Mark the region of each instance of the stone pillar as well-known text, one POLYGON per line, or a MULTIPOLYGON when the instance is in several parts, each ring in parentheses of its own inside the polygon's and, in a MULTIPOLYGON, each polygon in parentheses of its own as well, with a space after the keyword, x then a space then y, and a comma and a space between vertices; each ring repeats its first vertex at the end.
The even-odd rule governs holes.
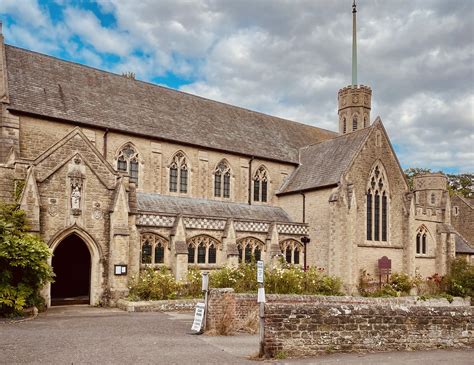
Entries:
POLYGON ((222 254, 224 260, 223 264, 227 264, 227 266, 232 267, 237 267, 239 263, 239 254, 236 241, 236 234, 234 225, 233 221, 230 217, 226 223, 224 231, 222 243, 223 245, 223 256, 222 254))
POLYGON ((275 222, 270 225, 266 241, 267 253, 266 257, 272 267, 276 267, 276 266, 280 265, 280 259, 282 256, 279 243, 279 236, 277 228, 277 224, 275 222))
POLYGON ((416 212, 414 195, 413 193, 409 193, 406 198, 408 199, 409 208, 408 212, 407 229, 406 236, 404 240, 404 270, 409 276, 414 277, 416 273, 415 259, 416 251, 415 253, 416 247, 414 243, 416 242, 416 237, 417 223, 415 219, 416 212))
POLYGON ((20 200, 20 208, 26 212, 26 216, 28 220, 28 224, 31 232, 40 232, 40 198, 38 188, 36 181, 33 167, 30 167, 28 171, 27 176, 23 190, 20 200))
POLYGON ((183 219, 181 215, 175 219, 174 225, 170 234, 171 254, 171 268, 174 275, 177 280, 182 280, 186 279, 188 268, 188 252, 186 240, 186 232, 183 219))

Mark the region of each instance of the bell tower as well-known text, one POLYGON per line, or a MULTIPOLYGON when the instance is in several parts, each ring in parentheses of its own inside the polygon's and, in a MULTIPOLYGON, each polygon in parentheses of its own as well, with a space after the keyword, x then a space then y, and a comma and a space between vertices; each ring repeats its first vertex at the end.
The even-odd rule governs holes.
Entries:
POLYGON ((339 128, 339 134, 345 134, 368 127, 370 123, 371 98, 372 94, 370 87, 362 85, 358 85, 357 80, 357 48, 356 25, 356 16, 357 12, 355 0, 352 5, 353 23, 352 63, 352 84, 339 90, 338 95, 338 106, 339 128))

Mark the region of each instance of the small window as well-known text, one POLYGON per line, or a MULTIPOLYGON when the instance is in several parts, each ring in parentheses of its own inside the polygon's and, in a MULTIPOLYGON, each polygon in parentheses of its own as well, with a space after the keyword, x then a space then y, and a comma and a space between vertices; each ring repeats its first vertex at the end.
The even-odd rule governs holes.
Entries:
POLYGON ((198 247, 198 264, 204 264, 206 261, 206 248, 204 244, 202 242, 198 247))
POLYGON ((212 246, 209 246, 208 257, 208 263, 211 264, 215 264, 216 262, 216 247, 215 249, 214 245, 210 245, 212 246))
POLYGON ((358 129, 358 117, 356 113, 353 117, 353 119, 352 130, 355 131, 358 129))
POLYGON ((260 261, 261 259, 261 250, 258 246, 256 247, 255 247, 254 251, 254 255, 255 261, 260 261))
POLYGON ((453 212, 454 214, 454 216, 458 216, 459 214, 459 208, 458 206, 454 206, 453 212))
POLYGON ((195 249, 193 245, 189 245, 188 248, 188 263, 193 264, 195 263, 195 249))
POLYGON ((347 126, 346 117, 343 117, 343 133, 344 135, 347 131, 347 126))
POLYGON ((250 263, 252 258, 252 249, 250 245, 247 245, 245 248, 245 263, 250 263))
POLYGON ((161 244, 157 244, 155 247, 155 259, 154 263, 163 263, 164 261, 164 247, 161 246, 161 244))
POLYGON ((436 204, 436 197, 434 193, 432 193, 431 196, 431 204, 434 205, 436 204))
POLYGON ((224 189, 223 194, 224 198, 229 198, 230 196, 230 175, 224 175, 224 189))
POLYGON ((213 194, 217 197, 220 197, 221 195, 221 175, 216 174, 214 184, 215 182, 214 190, 215 194, 213 194))
POLYGON ((302 251, 302 243, 299 242, 293 239, 289 239, 280 243, 280 248, 285 260, 288 264, 292 264, 299 265, 300 263, 300 254, 302 251))
POLYGON ((427 228, 423 225, 417 230, 416 241, 416 254, 421 255, 426 255, 428 250, 428 232, 427 228))
POLYGON ((138 154, 135 149, 132 145, 128 144, 121 149, 118 155, 117 160, 117 170, 121 172, 127 172, 129 175, 130 182, 138 184, 139 170, 138 154))
POLYGON ((243 238, 238 241, 237 245, 239 252, 239 262, 243 262, 248 263, 252 262, 252 259, 256 261, 261 260, 262 256, 262 251, 264 246, 263 242, 255 238, 251 237, 246 237, 248 238, 243 238))
POLYGON ((218 242, 210 236, 203 235, 199 235, 194 237, 189 240, 188 245, 188 263, 207 264, 215 264, 217 261, 217 250, 218 242))
POLYGON ((185 169, 181 169, 180 180, 180 193, 187 193, 187 170, 185 169))
POLYGON ((219 197, 230 198, 230 167, 226 160, 222 160, 217 166, 214 172, 214 196, 219 197))
POLYGON ((292 263, 292 252, 291 247, 287 247, 286 250, 285 254, 286 262, 288 263, 292 263))
POLYGON ((254 189, 254 201, 267 202, 268 198, 268 175, 267 171, 264 166, 260 166, 257 170, 255 174, 253 179, 254 189))
POLYGON ((178 172, 177 168, 172 168, 174 167, 170 168, 170 192, 177 192, 177 186, 178 172))
POLYGON ((254 182, 254 201, 259 201, 260 199, 260 181, 256 180, 254 182))
POLYGON ((295 247, 294 252, 294 264, 298 265, 300 262, 300 251, 298 247, 295 247))

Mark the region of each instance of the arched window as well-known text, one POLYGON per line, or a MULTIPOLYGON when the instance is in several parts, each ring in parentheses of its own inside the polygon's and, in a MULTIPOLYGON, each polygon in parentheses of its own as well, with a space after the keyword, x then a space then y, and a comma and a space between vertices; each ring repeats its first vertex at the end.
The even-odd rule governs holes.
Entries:
POLYGON ((353 115, 352 126, 352 130, 355 131, 358 129, 358 115, 356 114, 353 115))
POLYGON ((428 229, 423 225, 418 228, 416 236, 416 254, 421 255, 426 255, 427 253, 427 245, 428 229))
POLYGON ((168 247, 168 241, 164 238, 156 234, 152 233, 141 234, 142 253, 142 257, 141 262, 144 264, 161 264, 165 263, 165 248, 168 247))
POLYGON ((267 202, 268 196, 268 175, 267 171, 264 166, 260 166, 256 172, 253 179, 254 187, 254 201, 267 202))
POLYGON ((367 240, 382 241, 388 241, 389 202, 388 197, 388 185, 385 173, 381 164, 376 164, 371 173, 367 190, 366 199, 366 234, 367 240))
POLYGON ((192 237, 188 242, 188 263, 193 264, 215 264, 217 261, 217 248, 219 244, 217 240, 209 236, 203 235, 192 237))
POLYGON ((296 265, 300 264, 301 260, 300 261, 300 256, 303 251, 303 249, 302 251, 303 245, 299 242, 293 239, 287 239, 289 240, 282 241, 280 244, 280 249, 284 256, 287 263, 296 265))
POLYGON ((263 242, 255 238, 251 237, 240 239, 237 243, 238 248, 239 252, 239 262, 243 262, 248 263, 252 261, 253 258, 256 261, 261 260, 261 256, 264 246, 263 242))
POLYGON ((230 198, 230 182, 231 174, 230 167, 226 160, 224 160, 219 163, 214 171, 214 196, 219 197, 230 198))
POLYGON ((175 192, 184 193, 188 193, 188 166, 187 159, 183 152, 180 151, 175 154, 169 167, 169 192, 175 192), (179 189, 177 188, 179 184, 179 189))
POLYGON ((117 170, 119 171, 128 173, 130 181, 138 185, 139 162, 138 158, 138 154, 135 148, 131 145, 127 143, 120 151, 117 158, 117 170))

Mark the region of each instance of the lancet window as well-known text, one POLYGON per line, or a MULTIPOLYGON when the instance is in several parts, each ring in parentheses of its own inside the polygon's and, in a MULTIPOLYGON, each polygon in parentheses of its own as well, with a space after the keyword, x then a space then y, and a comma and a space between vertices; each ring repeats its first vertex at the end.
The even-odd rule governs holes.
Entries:
POLYGON ((355 131, 357 130, 358 124, 358 115, 356 114, 353 115, 352 126, 352 130, 355 131))
POLYGON ((128 144, 122 148, 119 153, 117 159, 117 170, 119 171, 128 173, 130 181, 138 185, 139 160, 138 157, 138 153, 132 145, 128 144))
POLYGON ((240 239, 237 243, 238 250, 239 254, 239 263, 249 263, 253 260, 258 261, 262 259, 262 252, 264 247, 264 243, 258 239, 253 237, 248 237, 246 238, 240 239))
POLYGON ((188 173, 189 169, 187 159, 183 152, 180 151, 175 154, 169 167, 169 192, 177 192, 186 194, 188 191, 188 173))
POLYGON ((427 254, 427 241, 428 231, 426 227, 425 226, 421 226, 417 231, 416 240, 416 254, 420 254, 423 255, 427 254))
POLYGON ((217 249, 219 242, 215 239, 209 236, 204 235, 200 235, 192 238, 188 241, 188 264, 216 264, 217 260, 217 249))
POLYGON ((347 130, 347 126, 346 117, 343 117, 343 133, 345 134, 347 130))
POLYGON ((155 234, 150 233, 148 234, 141 234, 141 264, 161 264, 165 263, 165 250, 168 246, 168 241, 164 238, 160 236, 155 234))
POLYGON ((214 171, 214 196, 219 197, 230 198, 230 189, 231 171, 228 162, 224 160, 219 163, 214 171))
POLYGON ((268 175, 267 171, 264 166, 260 166, 256 172, 253 179, 254 189, 253 188, 254 196, 254 201, 267 202, 268 198, 268 175))
POLYGON ((388 183, 385 174, 381 165, 377 164, 370 175, 366 198, 366 234, 367 240, 380 241, 388 241, 388 236, 389 203, 388 198, 388 183))
POLYGON ((303 252, 303 245, 299 242, 295 240, 289 239, 291 240, 286 240, 280 243, 280 247, 281 251, 284 256, 287 263, 292 264, 299 265, 302 260, 301 261, 301 256, 303 252))

